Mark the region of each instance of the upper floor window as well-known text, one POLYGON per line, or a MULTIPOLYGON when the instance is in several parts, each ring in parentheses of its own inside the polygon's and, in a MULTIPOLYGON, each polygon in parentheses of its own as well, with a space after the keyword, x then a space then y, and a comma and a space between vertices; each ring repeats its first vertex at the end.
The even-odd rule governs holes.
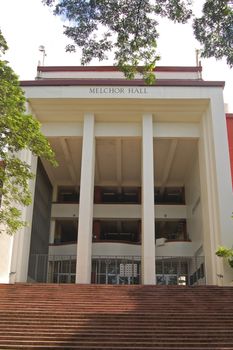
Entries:
POLYGON ((170 241, 188 241, 189 239, 187 232, 186 225, 186 220, 184 219, 177 220, 173 219, 168 219, 166 220, 156 220, 155 223, 155 237, 156 239, 163 238, 170 241))
POLYGON ((66 243, 70 243, 77 242, 78 226, 78 221, 76 220, 72 220, 69 219, 65 220, 58 220, 56 221, 55 230, 55 235, 54 242, 55 244, 66 243))
POLYGON ((140 240, 140 221, 136 220, 98 220, 94 222, 93 229, 93 233, 95 240, 100 241, 116 241, 133 242, 138 243, 140 240))
POLYGON ((58 187, 58 191, 57 200, 59 203, 79 203, 79 188, 71 187, 67 187, 63 186, 65 187, 58 187))
POLYGON ((185 204, 185 194, 184 187, 156 187, 154 191, 154 196, 155 204, 185 204))
POLYGON ((136 204, 140 203, 140 193, 141 189, 136 187, 119 187, 121 188, 115 187, 96 187, 95 190, 95 203, 102 203, 121 204, 119 203, 126 204, 136 204))

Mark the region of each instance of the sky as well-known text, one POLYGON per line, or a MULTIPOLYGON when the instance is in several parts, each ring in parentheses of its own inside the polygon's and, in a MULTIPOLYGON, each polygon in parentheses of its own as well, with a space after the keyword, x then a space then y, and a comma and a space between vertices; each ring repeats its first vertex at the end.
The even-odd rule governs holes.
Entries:
MULTIPOLYGON (((5 56, 10 65, 18 75, 21 80, 31 80, 35 78, 38 61, 42 61, 42 54, 39 50, 39 45, 44 45, 46 51, 45 66, 59 66, 80 65, 80 57, 79 53, 65 53, 65 47, 68 43, 72 43, 63 33, 63 23, 59 17, 53 16, 51 9, 43 5, 41 0, 0 0, 0 28, 10 48, 5 56)), ((199 43, 194 39, 191 24, 174 24, 167 20, 162 20, 159 27, 160 37, 158 41, 158 53, 162 56, 158 66, 196 66, 196 57, 195 50, 201 48, 199 43)), ((201 63, 203 68, 203 80, 210 80, 225 81, 224 98, 226 104, 228 104, 228 111, 233 113, 233 67, 231 70, 224 60, 217 61, 213 58, 209 59, 201 59, 201 63)), ((203 0, 194 0, 196 13, 200 13, 203 0)), ((101 63, 93 60, 92 65, 111 65, 114 63, 110 59, 101 63)))

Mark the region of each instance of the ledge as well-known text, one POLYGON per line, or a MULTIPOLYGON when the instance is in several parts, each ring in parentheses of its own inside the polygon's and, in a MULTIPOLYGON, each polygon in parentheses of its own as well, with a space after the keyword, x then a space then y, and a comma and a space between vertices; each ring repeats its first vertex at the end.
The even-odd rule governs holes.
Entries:
POLYGON ((178 86, 196 87, 194 86, 203 87, 220 87, 224 88, 226 82, 220 81, 208 81, 189 79, 191 80, 181 79, 160 79, 156 80, 154 84, 149 86, 142 80, 137 79, 133 80, 117 79, 40 79, 36 80, 21 81, 20 85, 24 87, 29 86, 33 87, 42 86, 144 86, 150 88, 150 87, 169 86, 175 87, 178 86))
MULTIPOLYGON (((38 66, 36 71, 43 72, 60 72, 64 71, 69 72, 120 72, 119 68, 115 66, 38 66)), ((202 67, 200 66, 158 66, 153 70, 156 72, 200 72, 202 71, 202 67)))

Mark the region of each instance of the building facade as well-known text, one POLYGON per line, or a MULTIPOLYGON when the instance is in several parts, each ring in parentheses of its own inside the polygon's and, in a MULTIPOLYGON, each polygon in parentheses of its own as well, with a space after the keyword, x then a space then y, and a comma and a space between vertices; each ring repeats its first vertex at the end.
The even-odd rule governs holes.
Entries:
POLYGON ((29 163, 36 174, 35 180, 30 184, 33 196, 33 205, 23 209, 22 216, 30 224, 13 237, 1 236, 3 252, 0 258, 1 282, 26 282, 137 284, 167 284, 190 285, 202 284, 227 285, 231 283, 232 273, 229 267, 214 254, 220 245, 231 247, 233 243, 233 204, 232 183, 226 120, 228 124, 228 134, 232 133, 232 115, 225 116, 223 97, 224 82, 203 81, 200 67, 156 67, 156 82, 154 86, 146 86, 139 76, 133 81, 125 80, 121 72, 113 67, 39 67, 37 79, 21 82, 27 98, 28 110, 42 123, 42 131, 48 138, 56 154, 59 166, 54 168, 42 159, 35 159, 28 150, 21 153, 21 157, 29 163))

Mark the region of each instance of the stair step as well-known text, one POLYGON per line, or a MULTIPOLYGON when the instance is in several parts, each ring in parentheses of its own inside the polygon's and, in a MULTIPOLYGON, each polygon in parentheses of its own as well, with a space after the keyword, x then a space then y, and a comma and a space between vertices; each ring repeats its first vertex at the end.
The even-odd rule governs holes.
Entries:
POLYGON ((205 350, 233 350, 233 287, 202 286, 198 287, 170 286, 120 286, 88 285, 16 284, 14 285, 0 285, 0 349, 54 349, 107 350, 169 350, 205 350))

